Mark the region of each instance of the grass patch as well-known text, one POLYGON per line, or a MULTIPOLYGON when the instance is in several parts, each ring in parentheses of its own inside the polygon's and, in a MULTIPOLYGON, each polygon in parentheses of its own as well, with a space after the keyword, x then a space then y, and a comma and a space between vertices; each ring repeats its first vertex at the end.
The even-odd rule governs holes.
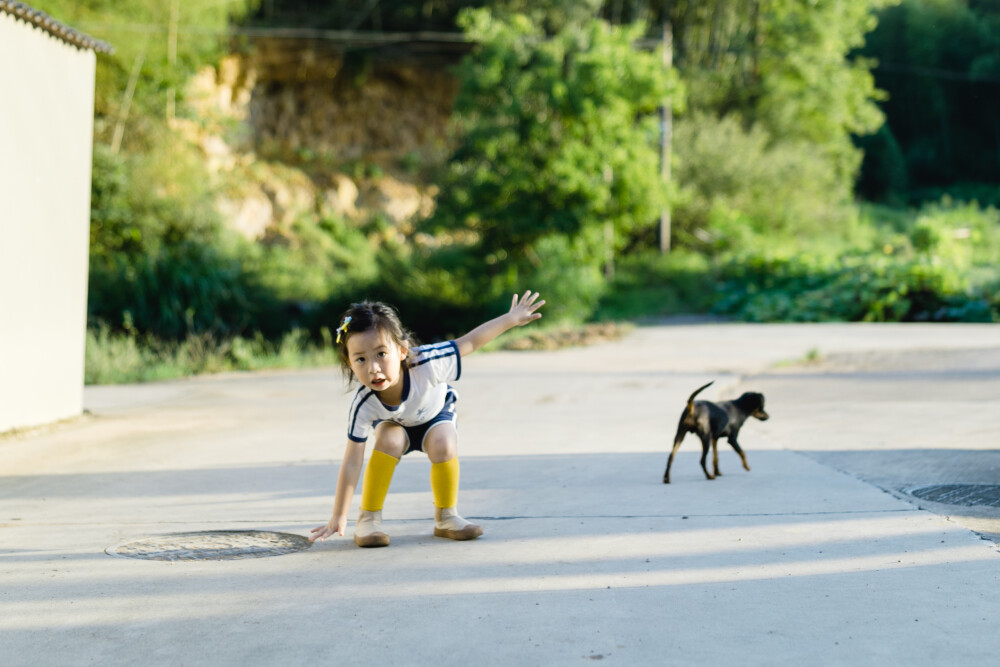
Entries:
POLYGON ((88 330, 86 343, 85 384, 119 384, 173 379, 209 373, 287 368, 306 368, 330 366, 337 363, 337 353, 328 330, 323 330, 320 342, 315 341, 303 330, 292 331, 277 341, 268 341, 261 334, 251 338, 236 337, 223 339, 208 334, 192 335, 179 342, 165 342, 146 336, 112 332, 106 328, 88 330))
MULTIPOLYGON (((319 341, 313 340, 305 330, 296 330, 287 334, 280 341, 269 341, 259 334, 253 338, 239 337, 222 339, 206 334, 192 335, 179 342, 164 342, 149 336, 113 332, 104 327, 88 330, 86 344, 85 383, 89 385, 122 384, 168 380, 204 374, 224 372, 330 367, 339 365, 338 354, 329 331, 323 330, 319 341)), ((631 325, 616 323, 596 323, 580 326, 562 325, 517 328, 487 345, 483 350, 549 350, 619 339, 631 329, 631 325)))

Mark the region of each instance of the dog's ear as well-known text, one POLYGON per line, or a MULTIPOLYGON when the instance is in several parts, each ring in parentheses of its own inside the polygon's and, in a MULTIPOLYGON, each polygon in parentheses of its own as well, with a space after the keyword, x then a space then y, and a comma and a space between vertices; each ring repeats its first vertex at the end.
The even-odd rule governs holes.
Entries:
POLYGON ((762 394, 757 392, 745 392, 736 400, 747 408, 752 409, 759 406, 762 407, 764 403, 764 398, 762 394))

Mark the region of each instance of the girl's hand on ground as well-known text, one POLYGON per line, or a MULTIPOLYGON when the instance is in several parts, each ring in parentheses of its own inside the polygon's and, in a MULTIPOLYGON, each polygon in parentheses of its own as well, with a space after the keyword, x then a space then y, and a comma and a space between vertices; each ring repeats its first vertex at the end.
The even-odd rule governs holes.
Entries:
POLYGON ((327 538, 336 534, 343 537, 346 521, 335 522, 333 519, 328 524, 314 528, 311 532, 310 541, 323 541, 327 538))
POLYGON ((513 295, 512 303, 509 314, 514 316, 515 326, 522 326, 534 320, 542 317, 542 314, 535 311, 546 303, 544 300, 538 301, 539 293, 528 290, 520 297, 516 294, 513 295))

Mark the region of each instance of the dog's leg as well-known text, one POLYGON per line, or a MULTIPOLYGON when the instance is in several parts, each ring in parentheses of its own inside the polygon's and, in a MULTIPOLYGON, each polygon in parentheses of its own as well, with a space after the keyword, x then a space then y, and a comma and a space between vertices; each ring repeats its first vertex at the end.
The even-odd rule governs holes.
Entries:
POLYGON ((677 451, 686 433, 683 428, 679 428, 676 434, 672 449, 668 457, 666 468, 662 480, 664 484, 670 484, 670 471, 672 466, 672 462, 677 451))
POLYGON ((714 475, 716 478, 722 475, 719 468, 717 445, 717 438, 713 437, 711 440, 712 452, 712 459, 714 475))
POLYGON ((708 480, 713 480, 714 476, 709 471, 706 465, 707 456, 710 448, 714 449, 715 439, 708 435, 702 435, 702 455, 700 460, 700 464, 708 480))
POLYGON ((739 456, 741 459, 743 467, 746 471, 750 471, 750 468, 747 462, 746 456, 737 441, 736 434, 728 438, 730 444, 739 456))

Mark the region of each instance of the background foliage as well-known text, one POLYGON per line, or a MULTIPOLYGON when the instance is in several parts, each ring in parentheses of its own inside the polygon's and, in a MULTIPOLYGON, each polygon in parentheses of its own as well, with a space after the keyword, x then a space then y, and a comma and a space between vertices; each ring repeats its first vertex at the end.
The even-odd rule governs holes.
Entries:
POLYGON ((469 268, 467 290, 487 302, 504 302, 510 293, 527 284, 561 285, 562 289, 551 297, 555 318, 586 318, 601 292, 601 270, 636 232, 656 220, 668 194, 658 170, 659 153, 656 114, 666 98, 678 100, 676 79, 664 70, 658 55, 635 51, 631 45, 642 29, 610 29, 598 20, 560 31, 550 40, 523 15, 507 23, 482 10, 464 15, 461 23, 478 46, 459 68, 461 91, 454 107, 460 141, 444 173, 437 210, 424 228, 461 244, 469 268))
MULTIPOLYGON (((396 303, 407 323, 427 340, 456 334, 505 308, 511 291, 529 286, 546 292, 550 319, 574 322, 707 311, 750 320, 1000 321, 1000 221, 992 205, 1000 204, 1000 7, 995 0, 604 0, 380 0, 184 0, 35 0, 34 6, 115 46, 116 54, 98 59, 92 211, 89 364, 114 367, 99 351, 116 349, 142 367, 182 365, 194 370, 258 367, 266 357, 321 356, 327 332, 348 302, 367 296, 396 303), (435 213, 405 233, 382 216, 359 222, 315 215, 293 220, 279 242, 251 243, 227 230, 212 205, 219 193, 198 148, 181 134, 172 119, 201 122, 184 98, 187 80, 203 65, 215 63, 252 29, 275 27, 348 30, 465 32, 471 49, 456 72, 461 86, 453 117, 454 149, 442 165, 403 155, 439 188, 435 213), (660 179, 658 110, 666 102, 673 109, 672 182, 660 179), (658 254, 657 222, 663 206, 672 210, 673 252, 658 254), (673 68, 662 66, 662 51, 666 25, 671 28, 673 68)), ((354 166, 376 178, 377 166, 354 166)))
POLYGON ((882 107, 890 120, 877 135, 859 142, 868 155, 857 190, 867 198, 892 203, 913 204, 941 198, 942 192, 992 205, 1000 204, 1000 124, 996 110, 1000 107, 1000 4, 994 0, 951 1, 947 0, 907 0, 880 13, 878 26, 871 34, 860 52, 880 63, 874 71, 878 87, 887 93, 882 107))

